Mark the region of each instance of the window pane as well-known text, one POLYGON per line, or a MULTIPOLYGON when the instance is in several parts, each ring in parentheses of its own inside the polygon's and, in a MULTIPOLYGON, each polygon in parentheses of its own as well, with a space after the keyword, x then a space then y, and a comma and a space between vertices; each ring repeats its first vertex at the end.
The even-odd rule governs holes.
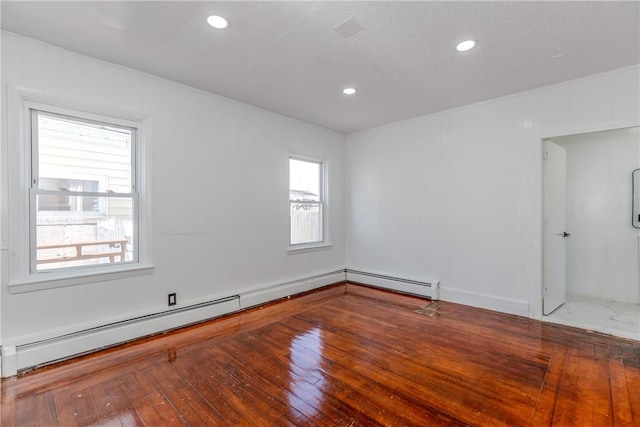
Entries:
POLYGON ((300 203, 290 202, 290 231, 291 245, 318 242, 322 241, 322 224, 321 205, 317 203, 300 203))
POLYGON ((295 159, 290 159, 290 200, 313 201, 317 202, 321 200, 321 170, 322 164, 317 162, 306 161, 295 159))
POLYGON ((83 183, 92 182, 90 191, 131 193, 131 175, 133 130, 129 128, 87 122, 38 112, 37 128, 38 134, 38 188, 56 190, 63 188, 72 191, 88 191, 83 183))
POLYGON ((134 252, 133 199, 128 197, 120 198, 77 196, 71 196, 67 194, 58 196, 44 195, 36 195, 37 211, 36 238, 37 247, 36 270, 45 270, 66 267, 81 266, 132 261, 134 252), (98 206, 105 213, 97 216, 94 211, 70 211, 68 202, 70 198, 76 206, 98 206), (46 205, 46 209, 42 209, 43 199, 50 199, 57 197, 63 202, 57 205, 60 209, 52 209, 56 206, 53 202, 46 205))
POLYGON ((62 211, 77 212, 94 212, 98 213, 102 212, 98 197, 86 197, 82 198, 71 195, 65 191, 74 191, 95 192, 99 191, 99 181, 83 180, 55 179, 51 178, 40 178, 40 188, 50 190, 62 190, 67 194, 53 195, 41 195, 38 200, 38 210, 62 211))
POLYGON ((323 197, 322 180, 323 164, 319 162, 309 161, 290 158, 290 245, 323 242, 323 197))

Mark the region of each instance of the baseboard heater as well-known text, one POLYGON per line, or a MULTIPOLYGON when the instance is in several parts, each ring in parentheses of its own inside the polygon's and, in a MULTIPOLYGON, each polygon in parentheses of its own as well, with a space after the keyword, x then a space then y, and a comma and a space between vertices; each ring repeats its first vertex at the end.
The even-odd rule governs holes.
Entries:
POLYGON ((371 286, 394 290, 411 294, 427 297, 436 300, 440 300, 440 293, 439 280, 420 281, 411 279, 401 278, 385 275, 349 269, 345 269, 347 281, 360 283, 371 286))
MULTIPOLYGON (((147 336, 186 326, 236 311, 240 310, 239 295, 223 298, 124 320, 66 334, 42 340, 14 346, 13 360, 3 356, 3 376, 12 375, 11 371, 17 372, 53 363, 147 336)), ((3 345, 3 352, 7 349, 3 345)))
POLYGON ((3 377, 13 376, 20 371, 25 371, 82 355, 151 335, 190 325, 289 296, 345 281, 345 271, 342 269, 305 277, 286 282, 267 285, 262 288, 230 296, 115 322, 52 337, 24 343, 5 343, 1 348, 0 365, 3 377))
POLYGON ((244 309, 280 299, 289 296, 305 292, 325 286, 343 282, 346 281, 345 272, 343 269, 320 274, 264 287, 253 291, 245 292, 240 294, 240 307, 244 309))

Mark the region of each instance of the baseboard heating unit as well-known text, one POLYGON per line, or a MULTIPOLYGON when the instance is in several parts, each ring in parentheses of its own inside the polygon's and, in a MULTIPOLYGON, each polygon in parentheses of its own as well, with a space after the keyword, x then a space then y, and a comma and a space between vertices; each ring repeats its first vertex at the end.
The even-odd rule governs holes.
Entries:
POLYGON ((293 295, 345 281, 345 270, 342 269, 299 278, 285 282, 265 284, 260 289, 236 290, 238 294, 172 309, 107 323, 99 326, 83 328, 77 331, 56 334, 49 337, 32 336, 5 342, 0 349, 0 364, 2 377, 12 376, 19 372, 28 370, 147 336, 196 323, 293 295))
POLYGON ((427 297, 436 300, 440 300, 440 290, 439 281, 435 280, 421 281, 411 279, 401 278, 385 275, 355 270, 346 269, 346 277, 348 281, 365 284, 371 286, 394 290, 411 294, 427 297))
POLYGON ((14 345, 6 345, 2 346, 3 358, 3 377, 14 375, 19 371, 32 368, 62 360, 142 337, 199 322, 239 310, 239 295, 229 297, 201 303, 112 323, 34 342, 14 345))

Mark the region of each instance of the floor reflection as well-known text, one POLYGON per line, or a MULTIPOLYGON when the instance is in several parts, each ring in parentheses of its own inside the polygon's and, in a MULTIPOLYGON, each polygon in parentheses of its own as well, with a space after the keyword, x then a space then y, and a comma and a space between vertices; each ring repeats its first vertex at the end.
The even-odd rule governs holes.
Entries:
POLYGON ((91 424, 87 427, 109 426, 128 427, 135 427, 140 425, 136 420, 136 418, 130 413, 125 413, 114 417, 91 424))
POLYGON ((307 332, 299 335, 292 339, 290 346, 290 361, 289 365, 290 391, 287 396, 290 407, 295 408, 305 416, 310 419, 317 415, 322 404, 325 384, 325 379, 322 367, 323 341, 321 328, 315 328, 307 332))

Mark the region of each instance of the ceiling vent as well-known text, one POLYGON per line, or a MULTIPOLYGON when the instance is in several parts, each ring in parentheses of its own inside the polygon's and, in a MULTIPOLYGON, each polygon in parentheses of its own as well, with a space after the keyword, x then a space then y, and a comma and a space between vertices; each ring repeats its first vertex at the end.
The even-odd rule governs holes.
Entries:
POLYGON ((351 18, 348 18, 347 20, 332 29, 339 34, 345 39, 349 38, 363 30, 363 28, 355 21, 351 18))

